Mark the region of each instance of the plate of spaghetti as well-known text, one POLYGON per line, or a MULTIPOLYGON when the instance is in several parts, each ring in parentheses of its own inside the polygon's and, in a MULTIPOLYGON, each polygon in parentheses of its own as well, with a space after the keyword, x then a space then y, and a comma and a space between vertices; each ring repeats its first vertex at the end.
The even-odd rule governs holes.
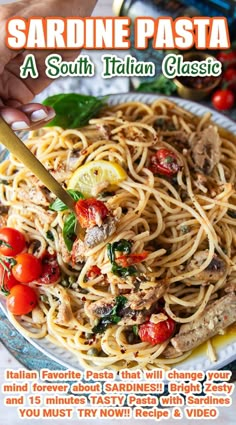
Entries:
POLYGON ((1 153, 0 176, 1 225, 0 232, 0 272, 2 293, 1 306, 13 324, 32 344, 59 363, 68 367, 119 370, 125 368, 151 369, 155 367, 205 370, 221 367, 236 358, 236 231, 236 124, 225 117, 201 105, 186 100, 139 93, 128 93, 109 97, 89 122, 78 128, 58 124, 28 133, 25 143, 29 148, 75 200, 76 215, 70 212, 64 204, 45 188, 41 182, 14 157, 5 151, 1 153), (83 230, 83 235, 77 232, 77 221, 83 230))

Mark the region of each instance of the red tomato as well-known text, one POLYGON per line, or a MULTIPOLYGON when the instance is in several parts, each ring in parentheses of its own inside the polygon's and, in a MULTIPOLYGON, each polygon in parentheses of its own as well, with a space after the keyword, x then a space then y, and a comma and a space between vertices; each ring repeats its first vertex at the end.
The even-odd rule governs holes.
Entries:
POLYGON ((175 324, 174 320, 169 317, 168 318, 168 319, 164 321, 157 323, 156 324, 149 321, 139 326, 139 336, 142 341, 143 342, 147 342, 152 345, 159 344, 163 343, 164 342, 171 337, 173 333, 175 328, 175 324))
POLYGON ((94 265, 95 266, 92 266, 89 270, 86 275, 88 279, 96 278, 97 277, 101 275, 101 270, 98 266, 94 265))
POLYGON ((3 292, 9 292, 13 286, 19 283, 15 278, 12 273, 10 265, 7 261, 4 261, 6 268, 1 264, 0 265, 0 290, 3 292), (5 269, 8 268, 8 271, 5 269))
POLYGON ((227 81, 231 81, 231 80, 236 78, 236 68, 232 67, 228 67, 230 68, 227 68, 223 75, 223 78, 227 81))
POLYGON ((216 57, 218 60, 224 64, 231 63, 236 63, 236 51, 230 51, 226 52, 222 51, 223 52, 219 52, 216 57))
POLYGON ((180 167, 177 161, 177 158, 174 152, 171 151, 163 148, 164 149, 159 149, 155 154, 150 157, 150 164, 149 168, 154 174, 158 174, 165 175, 169 177, 176 175, 180 168, 180 167))
POLYGON ((37 283, 42 284, 52 284, 58 281, 61 275, 60 268, 57 261, 56 255, 52 255, 47 252, 43 255, 42 259, 42 272, 40 277, 37 281, 37 283))
POLYGON ((146 259, 148 252, 144 252, 146 251, 143 252, 139 254, 133 254, 118 256, 120 257, 116 258, 116 262, 119 266, 126 267, 130 266, 130 265, 139 263, 146 259))
POLYGON ((7 307, 10 312, 15 315, 22 315, 27 314, 33 310, 36 306, 38 301, 37 296, 34 290, 30 287, 28 287, 24 285, 18 284, 13 287, 10 292, 10 295, 8 295, 7 300, 7 307))
POLYGON ((224 80, 228 82, 227 88, 231 90, 235 93, 236 93, 236 68, 232 67, 230 67, 226 69, 223 76, 224 80))
POLYGON ((5 227, 1 229, 0 230, 0 254, 6 256, 15 256, 23 251, 26 245, 26 241, 24 236, 21 232, 17 230, 12 228, 5 227))
POLYGON ((100 225, 100 221, 102 221, 109 215, 109 211, 106 206, 102 201, 97 200, 94 198, 88 198, 90 199, 81 200, 77 201, 75 207, 78 220, 82 228, 90 228, 95 226, 96 225, 100 225))
POLYGON ((33 255, 28 253, 23 253, 16 256, 16 264, 13 266, 12 271, 13 275, 19 282, 24 283, 28 283, 38 279, 41 276, 42 272, 42 264, 40 260, 33 255))
POLYGON ((219 110, 227 110, 233 107, 235 103, 235 99, 234 95, 232 91, 228 89, 219 89, 213 94, 212 98, 212 102, 215 108, 219 110))

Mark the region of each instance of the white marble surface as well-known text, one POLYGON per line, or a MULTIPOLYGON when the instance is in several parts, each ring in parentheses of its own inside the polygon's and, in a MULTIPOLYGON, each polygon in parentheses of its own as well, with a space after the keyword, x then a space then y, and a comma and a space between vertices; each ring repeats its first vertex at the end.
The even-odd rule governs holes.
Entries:
MULTIPOLYGON (((17 411, 15 407, 7 407, 3 406, 3 396, 0 392, 0 402, 1 406, 0 413, 0 425, 19 425, 25 422, 25 420, 19 419, 17 415, 17 411)), ((235 390, 232 399, 233 401, 232 406, 228 408, 219 408, 220 414, 218 418, 214 420, 214 425, 223 425, 221 424, 231 425, 235 424, 236 391, 235 390)), ((6 368, 18 369, 21 366, 1 344, 0 347, 0 381, 2 384, 4 377, 4 372, 6 368)), ((112 0, 99 0, 94 14, 98 16, 112 15, 112 0)), ((53 424, 58 425, 64 423, 73 425, 78 424, 78 419, 64 420, 53 419, 53 424)), ((80 422, 85 425, 91 425, 94 423, 97 425, 103 425, 105 421, 96 419, 95 422, 90 419, 82 420, 80 418, 80 422)), ((52 421, 47 419, 38 421, 40 420, 30 420, 30 424, 36 424, 51 425, 52 421)), ((196 421, 182 419, 180 424, 190 425, 196 421)), ((139 425, 150 425, 150 420, 139 420, 139 425)), ((178 423, 179 422, 175 420, 171 419, 164 422, 170 425, 178 423)), ((119 420, 119 425, 128 425, 128 420, 119 420)), ((126 83, 123 82, 120 90, 126 91, 127 87, 126 83)), ((104 424, 110 425, 115 422, 109 419, 107 419, 104 424)), ((13 0, 6 0, 4 1, 0 1, 0 4, 11 2, 13 0)), ((200 420, 200 424, 209 422, 206 420, 200 420)), ((112 82, 109 92, 112 92, 112 86, 116 85, 112 82)))

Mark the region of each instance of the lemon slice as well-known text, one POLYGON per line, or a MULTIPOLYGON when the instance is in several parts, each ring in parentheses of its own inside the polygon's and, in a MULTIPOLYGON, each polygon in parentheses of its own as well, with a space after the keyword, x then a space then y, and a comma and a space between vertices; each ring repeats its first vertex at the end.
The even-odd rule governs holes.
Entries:
POLYGON ((74 172, 69 181, 68 185, 68 189, 72 189, 80 191, 86 197, 96 197, 96 195, 104 190, 114 190, 117 184, 127 178, 127 175, 125 171, 118 163, 114 162, 110 162, 103 160, 99 160, 86 163, 80 167, 74 172))

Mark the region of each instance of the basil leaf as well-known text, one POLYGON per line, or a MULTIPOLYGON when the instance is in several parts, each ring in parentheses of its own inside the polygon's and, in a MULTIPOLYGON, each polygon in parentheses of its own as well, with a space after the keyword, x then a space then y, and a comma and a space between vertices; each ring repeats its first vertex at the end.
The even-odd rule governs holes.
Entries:
MULTIPOLYGON (((64 211, 68 209, 68 208, 58 197, 51 205, 50 203, 49 209, 53 211, 59 212, 60 211, 64 211)), ((78 201, 80 199, 84 199, 84 198, 81 192, 72 189, 68 189, 67 191, 75 201, 78 201)))
POLYGON ((137 325, 133 325, 135 326, 132 326, 132 330, 135 335, 138 336, 139 334, 139 329, 137 325))
POLYGON ((95 116, 105 104, 106 98, 102 98, 102 99, 91 96, 84 95, 80 94, 71 93, 67 94, 61 94, 52 96, 48 98, 42 103, 47 106, 51 106, 55 110, 56 114, 55 118, 47 125, 50 126, 59 126, 65 128, 77 128, 83 126, 87 124, 91 118, 95 116))
POLYGON ((81 199, 85 199, 84 198, 83 194, 79 191, 71 189, 68 189, 67 191, 75 201, 77 201, 81 199))
POLYGON ((75 215, 75 214, 72 213, 68 215, 65 221, 62 234, 63 234, 63 238, 66 246, 69 251, 73 250, 72 249, 73 244, 76 238, 75 228, 76 228, 77 219, 75 215))

